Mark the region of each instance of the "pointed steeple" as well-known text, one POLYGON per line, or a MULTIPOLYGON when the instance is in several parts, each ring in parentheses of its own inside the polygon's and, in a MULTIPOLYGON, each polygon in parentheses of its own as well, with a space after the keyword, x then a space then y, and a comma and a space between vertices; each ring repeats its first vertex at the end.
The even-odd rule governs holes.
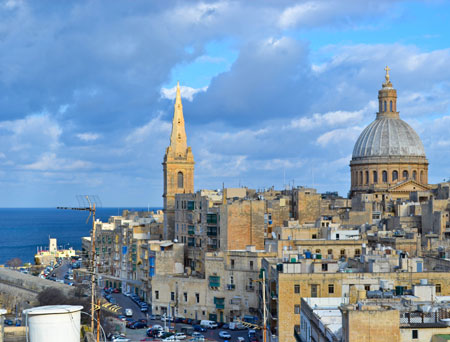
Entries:
POLYGON ((174 112, 172 125, 172 129, 170 141, 170 147, 173 152, 177 156, 185 156, 187 147, 187 141, 183 111, 179 81, 177 84, 175 104, 174 105, 174 112))

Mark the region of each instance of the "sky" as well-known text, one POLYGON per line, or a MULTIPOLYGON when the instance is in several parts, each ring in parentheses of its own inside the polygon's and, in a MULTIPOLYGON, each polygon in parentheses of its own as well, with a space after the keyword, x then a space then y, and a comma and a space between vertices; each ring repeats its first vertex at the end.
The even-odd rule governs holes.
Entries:
POLYGON ((169 142, 176 83, 180 81, 188 141, 195 158, 195 190, 247 186, 254 189, 311 186, 321 192, 336 191, 346 197, 350 186, 350 161, 354 144, 362 130, 376 117, 377 93, 384 79, 384 67, 389 65, 392 84, 397 90, 399 115, 415 129, 423 141, 429 162, 429 182, 434 184, 450 177, 450 23, 450 1, 340 0, 166 1, 34 1, 0 0, 0 193, 0 207, 50 207, 76 204, 76 195, 96 194, 106 207, 125 206, 162 207, 163 178, 161 162, 169 142))

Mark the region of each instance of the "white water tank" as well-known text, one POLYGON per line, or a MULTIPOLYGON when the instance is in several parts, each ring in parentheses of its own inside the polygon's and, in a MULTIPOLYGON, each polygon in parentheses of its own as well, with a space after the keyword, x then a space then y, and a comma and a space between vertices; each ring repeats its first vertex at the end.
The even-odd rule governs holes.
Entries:
POLYGON ((57 305, 52 306, 44 306, 28 309, 23 311, 25 318, 25 323, 28 327, 28 342, 39 342, 43 341, 50 342, 80 342, 80 317, 83 306, 57 305))

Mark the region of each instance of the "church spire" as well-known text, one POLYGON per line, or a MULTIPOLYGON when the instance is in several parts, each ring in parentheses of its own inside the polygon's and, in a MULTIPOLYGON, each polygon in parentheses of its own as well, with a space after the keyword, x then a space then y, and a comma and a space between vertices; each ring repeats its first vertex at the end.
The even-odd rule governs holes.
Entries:
POLYGON ((172 150, 177 156, 181 155, 185 156, 187 147, 187 141, 183 111, 179 81, 177 84, 175 104, 174 105, 174 112, 172 125, 172 129, 170 141, 170 146, 172 150))

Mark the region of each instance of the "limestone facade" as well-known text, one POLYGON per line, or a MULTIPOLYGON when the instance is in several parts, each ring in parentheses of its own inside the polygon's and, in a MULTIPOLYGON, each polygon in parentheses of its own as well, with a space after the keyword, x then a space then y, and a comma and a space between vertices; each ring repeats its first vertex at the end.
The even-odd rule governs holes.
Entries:
POLYGON ((187 139, 179 84, 178 83, 175 103, 170 144, 166 151, 163 162, 164 190, 163 196, 164 202, 164 239, 174 240, 175 218, 175 195, 182 193, 194 193, 194 159, 191 148, 187 146, 187 139))

